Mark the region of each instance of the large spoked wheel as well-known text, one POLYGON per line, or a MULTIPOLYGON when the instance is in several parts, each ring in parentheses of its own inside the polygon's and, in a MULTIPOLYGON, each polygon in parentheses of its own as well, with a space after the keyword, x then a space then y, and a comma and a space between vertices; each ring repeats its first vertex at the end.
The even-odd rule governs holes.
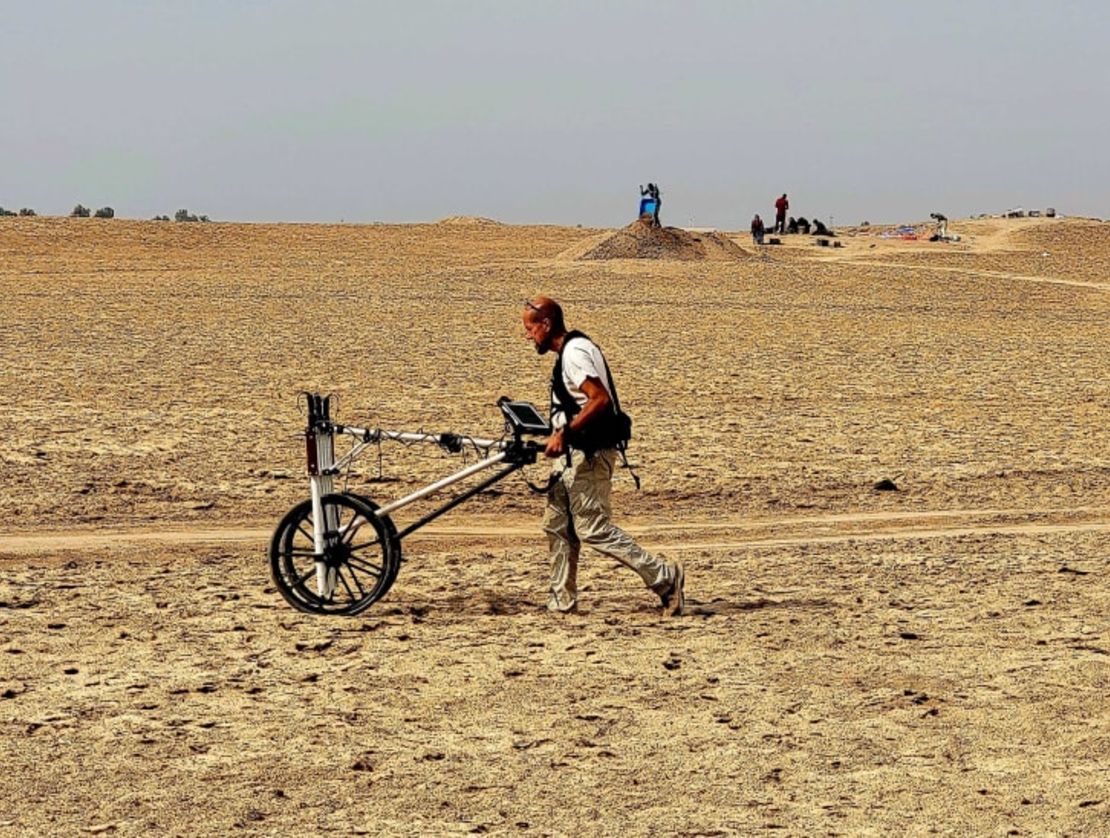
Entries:
POLYGON ((375 513, 377 506, 367 499, 349 494, 329 494, 320 499, 325 529, 324 550, 318 555, 315 549, 312 500, 306 500, 290 510, 278 525, 271 542, 270 561, 273 580, 284 598, 296 608, 307 613, 352 616, 360 613, 385 595, 395 580, 400 562, 400 545, 395 528, 389 518, 379 519, 375 513))

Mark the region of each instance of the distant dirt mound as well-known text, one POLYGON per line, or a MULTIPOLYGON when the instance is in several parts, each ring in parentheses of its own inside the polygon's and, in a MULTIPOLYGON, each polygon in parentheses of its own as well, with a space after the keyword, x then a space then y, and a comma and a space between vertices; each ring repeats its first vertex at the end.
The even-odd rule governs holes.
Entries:
POLYGON ((490 218, 475 216, 456 215, 444 218, 435 223, 441 225, 470 226, 504 226, 499 222, 490 218))
POLYGON ((1016 246, 1037 250, 1045 250, 1055 253, 1079 254, 1091 251, 1106 253, 1110 246, 1110 224, 1094 219, 1069 218, 1060 220, 1049 220, 1042 222, 1015 222, 1034 226, 1016 227, 1011 235, 1012 241, 1016 246))
POLYGON ((748 258, 749 253, 718 232, 692 232, 672 227, 657 228, 638 220, 623 229, 595 236, 560 253, 557 258, 565 261, 631 259, 650 259, 690 261, 725 261, 748 258))

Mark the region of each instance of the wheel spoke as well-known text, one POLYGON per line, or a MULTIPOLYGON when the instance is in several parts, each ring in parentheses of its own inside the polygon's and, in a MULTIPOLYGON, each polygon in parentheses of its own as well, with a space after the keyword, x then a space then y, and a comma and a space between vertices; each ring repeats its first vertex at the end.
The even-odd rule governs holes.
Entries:
POLYGON ((342 539, 342 543, 349 544, 354 537, 362 528, 365 522, 356 526, 355 525, 360 516, 356 513, 353 517, 342 539))
POLYGON ((337 566, 336 569, 336 573, 338 578, 342 583, 352 601, 357 599, 346 580, 345 576, 342 574, 341 567, 337 566))
POLYGON ((314 538, 299 525, 289 530, 287 536, 287 542, 292 545, 299 542, 303 545, 306 544, 315 549, 315 543, 314 538))
POLYGON ((382 572, 382 568, 375 565, 364 559, 350 556, 347 563, 352 567, 356 567, 360 570, 369 574, 376 578, 381 576, 382 572))
POLYGON ((316 550, 304 548, 290 548, 286 551, 286 555, 291 556, 316 556, 316 550))
POLYGON ((366 542, 359 544, 350 546, 351 553, 357 552, 366 548, 375 546, 381 543, 381 539, 375 539, 372 541, 366 542))
POLYGON ((359 591, 361 597, 365 598, 366 593, 361 584, 355 571, 354 567, 348 564, 348 571, 352 579, 359 591))
POLYGON ((296 588, 304 584, 304 583, 309 577, 315 573, 316 569, 313 567, 303 575, 296 580, 292 587, 296 588))

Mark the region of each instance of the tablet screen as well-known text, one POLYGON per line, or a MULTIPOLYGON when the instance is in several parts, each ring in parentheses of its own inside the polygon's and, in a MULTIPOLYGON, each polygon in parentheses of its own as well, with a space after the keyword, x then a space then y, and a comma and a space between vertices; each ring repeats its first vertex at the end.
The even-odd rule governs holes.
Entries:
POLYGON ((505 400, 498 403, 500 407, 512 425, 525 433, 540 435, 549 435, 551 430, 547 421, 538 411, 534 405, 526 402, 505 400))

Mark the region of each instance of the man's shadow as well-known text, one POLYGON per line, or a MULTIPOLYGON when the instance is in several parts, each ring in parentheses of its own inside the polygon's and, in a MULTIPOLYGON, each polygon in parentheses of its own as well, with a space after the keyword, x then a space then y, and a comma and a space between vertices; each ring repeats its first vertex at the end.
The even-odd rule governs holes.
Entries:
POLYGON ((829 600, 812 598, 806 599, 771 599, 763 597, 745 600, 733 600, 722 598, 716 598, 706 601, 700 601, 687 597, 684 614, 688 616, 700 616, 705 617, 734 615, 766 609, 780 608, 794 610, 813 608, 818 610, 834 606, 829 600))

